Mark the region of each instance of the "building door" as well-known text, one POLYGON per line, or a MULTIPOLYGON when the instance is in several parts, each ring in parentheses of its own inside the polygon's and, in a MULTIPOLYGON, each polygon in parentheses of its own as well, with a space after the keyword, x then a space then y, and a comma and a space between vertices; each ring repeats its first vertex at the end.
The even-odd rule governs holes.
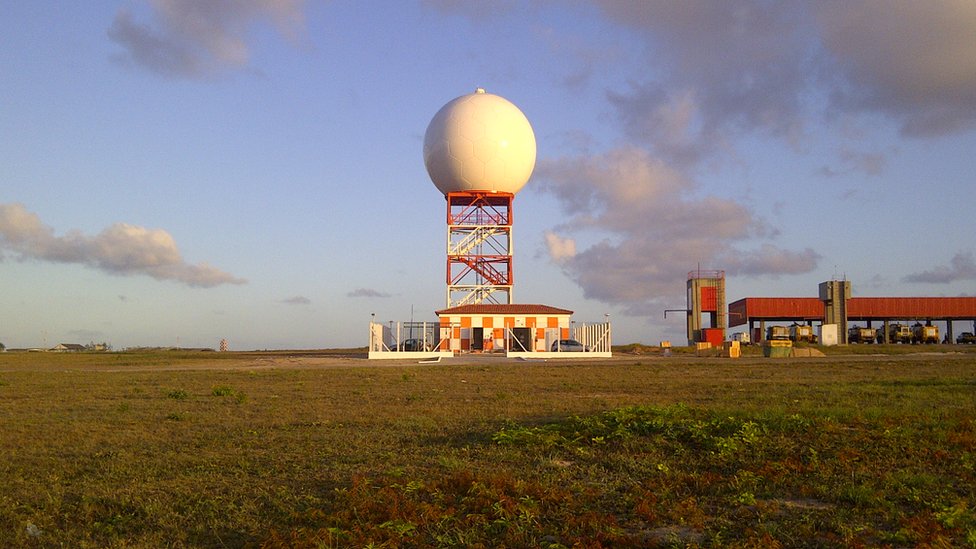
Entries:
POLYGON ((471 343, 470 341, 471 350, 475 351, 479 351, 483 350, 484 344, 484 335, 482 327, 476 327, 471 329, 471 343))
POLYGON ((509 342, 509 350, 515 352, 534 351, 532 339, 532 328, 512 328, 513 337, 509 342))

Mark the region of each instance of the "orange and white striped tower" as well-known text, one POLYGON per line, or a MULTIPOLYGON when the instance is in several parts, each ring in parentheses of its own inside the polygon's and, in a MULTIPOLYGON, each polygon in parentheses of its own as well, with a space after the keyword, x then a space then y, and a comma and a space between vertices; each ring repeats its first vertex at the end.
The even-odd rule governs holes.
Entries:
POLYGON ((452 100, 439 110, 428 126, 424 142, 424 158, 427 171, 436 187, 444 194, 447 205, 447 285, 446 302, 448 307, 486 303, 513 304, 513 204, 515 195, 529 180, 535 165, 536 143, 532 128, 524 114, 508 100, 479 88, 475 92, 452 100))

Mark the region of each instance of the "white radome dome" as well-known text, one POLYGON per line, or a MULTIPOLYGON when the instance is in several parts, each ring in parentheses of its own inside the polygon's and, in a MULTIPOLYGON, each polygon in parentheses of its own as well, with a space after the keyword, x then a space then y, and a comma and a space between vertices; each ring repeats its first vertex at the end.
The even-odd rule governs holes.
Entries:
POLYGON ((532 128, 524 114, 512 103, 500 96, 487 93, 480 87, 476 92, 456 98, 440 109, 431 121, 425 133, 424 146, 424 161, 431 180, 442 193, 475 191, 517 193, 528 181, 534 168, 536 155, 536 143, 532 128))

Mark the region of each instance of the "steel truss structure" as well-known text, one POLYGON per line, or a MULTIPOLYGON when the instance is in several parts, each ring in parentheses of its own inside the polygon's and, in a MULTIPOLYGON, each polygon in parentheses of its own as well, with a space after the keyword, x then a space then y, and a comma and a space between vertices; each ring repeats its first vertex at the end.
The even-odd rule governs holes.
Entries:
POLYGON ((447 289, 446 302, 448 307, 486 303, 503 304, 513 304, 513 241, 512 234, 514 193, 474 192, 451 192, 445 196, 447 203, 447 289))

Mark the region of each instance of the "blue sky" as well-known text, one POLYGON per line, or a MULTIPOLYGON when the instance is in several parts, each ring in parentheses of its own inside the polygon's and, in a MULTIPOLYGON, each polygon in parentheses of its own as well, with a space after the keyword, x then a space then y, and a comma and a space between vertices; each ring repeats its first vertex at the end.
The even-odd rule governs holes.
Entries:
POLYGON ((517 104, 532 123, 538 144, 537 170, 515 201, 515 300, 574 309, 577 322, 613 319, 615 343, 684 340, 684 320, 662 311, 685 306, 685 274, 697 267, 726 270, 729 301, 749 296, 814 296, 819 282, 846 275, 858 296, 976 295, 973 157, 976 152, 976 3, 958 1, 676 2, 579 0, 563 2, 324 2, 293 0, 129 0, 114 2, 7 2, 0 28, 0 341, 11 348, 106 340, 115 347, 170 345, 215 347, 225 337, 233 350, 365 346, 370 313, 385 320, 432 319, 445 304, 444 201, 426 175, 421 154, 424 129, 441 105, 480 86, 517 104))

